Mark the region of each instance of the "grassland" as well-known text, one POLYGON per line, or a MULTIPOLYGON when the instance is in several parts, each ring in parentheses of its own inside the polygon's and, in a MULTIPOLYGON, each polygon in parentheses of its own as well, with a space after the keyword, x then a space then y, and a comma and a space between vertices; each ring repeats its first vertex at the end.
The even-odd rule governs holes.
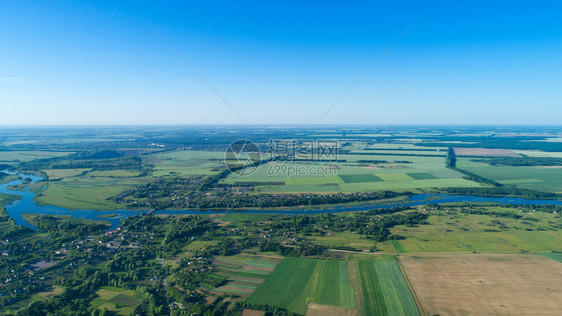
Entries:
POLYGON ((562 290, 562 264, 553 260, 537 255, 507 254, 429 254, 423 255, 400 255, 399 259, 402 264, 425 311, 429 315, 537 315, 557 315, 562 309, 562 300, 560 294, 562 290))
POLYGON ((538 166, 492 166, 482 162, 476 162, 466 158, 457 159, 457 167, 478 175, 495 181, 505 185, 511 185, 522 188, 548 192, 562 193, 562 168, 549 168, 538 166))
POLYGON ((91 170, 90 168, 80 168, 76 169, 50 169, 42 170, 47 176, 49 180, 59 180, 70 177, 76 176, 82 174, 84 174, 91 170))
POLYGON ((147 161, 154 165, 154 172, 151 174, 156 177, 168 175, 174 175, 178 176, 185 175, 206 175, 215 174, 219 172, 215 169, 223 166, 222 161, 225 159, 224 152, 206 151, 196 151, 186 150, 184 151, 176 151, 154 154, 147 157, 147 161))
POLYGON ((322 309, 330 313, 330 306, 347 313, 349 309, 353 309, 360 315, 389 315, 389 310, 395 315, 417 315, 417 308, 399 269, 393 259, 388 262, 375 260, 354 262, 330 260, 316 260, 297 258, 285 258, 270 277, 248 298, 248 302, 258 304, 265 304, 281 307, 297 313, 303 314, 309 309, 322 309))
POLYGON ((16 164, 20 162, 26 162, 31 161, 36 159, 40 159, 58 157, 66 156, 71 154, 74 152, 49 151, 0 151, 0 163, 12 164, 16 164))
POLYGON ((45 191, 41 191, 35 198, 40 203, 64 207, 71 209, 113 210, 121 207, 118 204, 107 199, 131 187, 125 185, 103 181, 68 181, 50 184, 45 191))
POLYGON ((464 252, 479 251, 488 252, 501 251, 518 252, 522 250, 529 251, 562 251, 562 235, 559 227, 560 215, 542 212, 520 212, 516 209, 503 207, 481 207, 480 210, 491 212, 504 212, 509 213, 516 212, 528 219, 517 219, 506 217, 499 218, 493 214, 487 215, 479 215, 462 213, 457 210, 443 211, 434 210, 427 220, 428 224, 414 227, 400 226, 395 227, 390 231, 405 238, 377 244, 383 252, 464 252))
POLYGON ((45 190, 41 190, 44 184, 40 183, 41 185, 35 188, 37 202, 52 205, 73 209, 112 210, 122 208, 122 206, 108 199, 114 196, 137 185, 146 183, 152 180, 152 176, 141 176, 138 171, 120 170, 90 171, 92 169, 82 168, 80 169, 51 169, 41 170, 47 174, 50 181, 47 184, 45 190))

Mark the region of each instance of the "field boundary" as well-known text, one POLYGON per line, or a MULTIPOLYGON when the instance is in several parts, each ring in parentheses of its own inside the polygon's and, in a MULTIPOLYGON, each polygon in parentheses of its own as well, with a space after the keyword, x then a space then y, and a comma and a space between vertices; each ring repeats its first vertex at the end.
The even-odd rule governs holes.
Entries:
POLYGON ((356 305, 356 316, 362 316, 366 315, 365 310, 364 301, 361 283, 361 278, 358 263, 358 261, 349 261, 348 266, 349 264, 349 274, 350 284, 354 290, 355 301, 356 305))
POLYGON ((399 259, 399 256, 396 256, 396 262, 408 286, 416 304, 417 305, 420 316, 428 316, 428 315, 425 311, 417 294, 407 275, 403 266, 399 259))

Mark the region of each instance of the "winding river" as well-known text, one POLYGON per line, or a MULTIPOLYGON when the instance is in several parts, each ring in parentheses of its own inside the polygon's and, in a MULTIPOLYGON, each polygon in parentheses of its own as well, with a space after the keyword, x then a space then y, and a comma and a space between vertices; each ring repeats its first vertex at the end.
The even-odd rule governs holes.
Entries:
MULTIPOLYGON (((112 225, 111 229, 119 228, 120 222, 123 218, 150 212, 146 210, 126 210, 122 209, 107 211, 81 210, 73 210, 51 205, 37 205, 34 200, 34 193, 27 187, 23 191, 7 189, 9 186, 21 184, 25 178, 30 178, 32 183, 42 181, 43 177, 5 171, 1 172, 20 175, 20 179, 0 185, 0 193, 21 196, 22 198, 6 206, 7 213, 18 224, 37 230, 23 218, 23 213, 29 213, 45 215, 67 215, 82 219, 100 220, 109 221, 112 225), (114 215, 108 218, 103 216, 114 215)), ((297 215, 306 214, 334 213, 356 211, 363 211, 375 208, 387 209, 397 206, 415 206, 456 202, 491 202, 503 204, 526 205, 562 205, 562 201, 554 200, 534 200, 518 198, 465 196, 438 194, 423 194, 413 196, 402 202, 386 204, 372 204, 332 207, 324 209, 273 210, 248 210, 243 212, 248 213, 275 214, 297 215)), ((153 213, 158 214, 181 215, 204 214, 222 214, 226 212, 191 210, 161 210, 153 213)))

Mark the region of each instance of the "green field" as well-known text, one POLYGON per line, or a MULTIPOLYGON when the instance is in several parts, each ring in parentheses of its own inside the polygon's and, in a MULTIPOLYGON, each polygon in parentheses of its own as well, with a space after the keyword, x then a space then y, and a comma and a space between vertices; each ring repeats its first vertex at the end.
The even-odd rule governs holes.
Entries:
POLYGON ((58 181, 48 183, 46 190, 42 191, 39 190, 36 199, 39 203, 54 205, 74 209, 111 210, 123 207, 108 199, 120 193, 125 190, 130 189, 137 185, 150 181, 149 177, 112 177, 76 176, 61 179, 58 181))
POLYGON ((437 179, 439 178, 434 175, 429 173, 406 173, 408 176, 416 180, 426 180, 437 179))
POLYGON ((342 180, 340 176, 334 175, 328 175, 326 176, 321 176, 299 177, 287 177, 284 181, 286 185, 308 185, 337 184, 342 183, 346 180, 342 180))
POLYGON ((101 310, 106 309, 120 315, 129 315, 133 314, 136 307, 142 303, 142 296, 134 291, 113 287, 103 287, 95 292, 96 296, 91 302, 90 305, 94 308, 101 310))
POLYGON ((78 169, 49 169, 41 170, 48 175, 49 181, 46 185, 42 182, 29 186, 37 192, 36 199, 39 203, 54 205, 72 209, 110 210, 115 209, 122 208, 122 206, 110 200, 110 198, 124 191, 132 188, 140 184, 148 183, 153 178, 149 176, 140 176, 140 171, 118 170, 91 171, 91 169, 83 168, 78 169), (41 190, 44 185, 46 190, 41 190))
POLYGON ((168 175, 174 175, 178 176, 185 175, 206 175, 219 173, 213 169, 224 166, 222 162, 225 157, 223 152, 203 151, 196 151, 187 150, 183 151, 175 151, 150 155, 147 157, 147 161, 154 165, 154 171, 151 175, 158 177, 168 175))
POLYGON ((482 162, 476 162, 466 158, 457 159, 457 167, 470 172, 506 185, 511 185, 522 188, 527 189, 549 192, 562 193, 562 168, 550 168, 538 166, 492 166, 482 162))
MULTIPOLYGON (((340 265, 338 261, 315 260, 308 259, 286 258, 279 265, 272 274, 250 297, 247 301, 250 303, 261 304, 266 304, 281 307, 302 314, 306 311, 309 301, 321 304, 335 305, 340 306, 340 288, 339 273, 340 265)), ((344 289, 342 302, 349 302, 348 293, 344 289)))
POLYGON ((372 182, 380 182, 385 181, 382 179, 372 174, 354 174, 350 175, 340 175, 339 177, 346 183, 353 183, 372 182))
POLYGON ((562 263, 562 252, 551 252, 549 253, 539 253, 542 255, 549 258, 553 259, 562 263))
POLYGON ((88 173, 87 176, 90 177, 100 177, 119 178, 123 178, 136 177, 140 175, 140 172, 136 171, 126 170, 108 170, 106 171, 93 171, 88 173))
MULTIPOLYGON (((332 173, 326 175, 310 174, 289 174, 270 172, 284 163, 270 163, 260 166, 255 173, 242 177, 232 173, 220 182, 235 185, 244 183, 256 186, 256 191, 265 193, 342 192, 359 192, 377 190, 426 190, 435 188, 454 187, 479 187, 478 183, 463 179, 463 175, 458 172, 445 167, 445 157, 399 156, 404 151, 395 151, 396 156, 377 155, 371 154, 366 155, 350 154, 340 156, 348 162, 288 162, 283 165, 289 168, 299 168, 303 170, 322 168, 332 173), (366 160, 383 160, 388 162, 374 165, 369 163, 357 162, 366 160)), ((395 148, 401 147, 395 144, 395 148)))
MULTIPOLYGON (((562 251, 562 235, 559 226, 560 217, 556 214, 540 212, 518 212, 526 218, 516 219, 505 217, 498 218, 492 215, 479 215, 460 213, 456 211, 442 212, 433 213, 428 219, 428 225, 421 225, 416 227, 396 226, 390 231, 406 238, 378 244, 382 251, 399 253, 408 252, 459 252, 484 251, 488 252, 501 251, 518 252, 522 250, 531 251, 562 251)), ((501 207, 489 207, 489 211, 502 212, 515 212, 515 210, 501 207)))
POLYGON ((87 172, 91 170, 90 168, 80 168, 78 169, 50 169, 42 170, 47 176, 49 180, 59 180, 65 178, 76 176, 87 172))
POLYGON ((359 270, 361 275, 363 298, 367 314, 378 315, 420 315, 412 295, 396 262, 359 261, 359 270))
POLYGON ((356 192, 376 190, 405 190, 426 189, 433 188, 456 187, 469 187, 480 186, 477 184, 468 180, 457 178, 459 179, 445 179, 423 180, 393 182, 381 182, 359 183, 348 183, 339 185, 342 191, 347 192, 356 192))
POLYGON ((395 261, 359 261, 360 281, 353 274, 348 261, 302 259, 296 258, 286 258, 278 266, 267 280, 246 300, 250 303, 271 305, 284 308, 297 313, 304 314, 309 303, 357 309, 365 312, 366 315, 389 315, 389 310, 394 315, 418 315, 417 308, 399 269, 395 261), (362 287, 362 296, 358 298, 359 293, 355 290, 358 286, 362 287), (362 302, 364 302, 364 306, 356 306, 362 302))
POLYGON ((26 162, 31 161, 36 159, 40 159, 58 157, 66 156, 72 154, 73 152, 48 151, 0 151, 0 163, 4 163, 11 164, 21 162, 26 162))

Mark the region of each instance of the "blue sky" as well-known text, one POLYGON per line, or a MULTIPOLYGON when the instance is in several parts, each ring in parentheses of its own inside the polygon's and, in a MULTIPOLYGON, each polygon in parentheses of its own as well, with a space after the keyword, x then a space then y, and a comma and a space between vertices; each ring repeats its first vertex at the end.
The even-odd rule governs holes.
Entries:
POLYGON ((312 124, 409 27, 414 26, 399 44, 318 123, 323 124, 535 124, 560 125, 562 116, 562 4, 557 1, 454 2, 388 1, 351 2, 307 1, 240 1, 145 2, 141 1, 5 1, 0 10, 0 125, 75 124, 242 124, 241 120, 188 68, 159 39, 150 27, 158 31, 232 106, 249 124, 312 124))

